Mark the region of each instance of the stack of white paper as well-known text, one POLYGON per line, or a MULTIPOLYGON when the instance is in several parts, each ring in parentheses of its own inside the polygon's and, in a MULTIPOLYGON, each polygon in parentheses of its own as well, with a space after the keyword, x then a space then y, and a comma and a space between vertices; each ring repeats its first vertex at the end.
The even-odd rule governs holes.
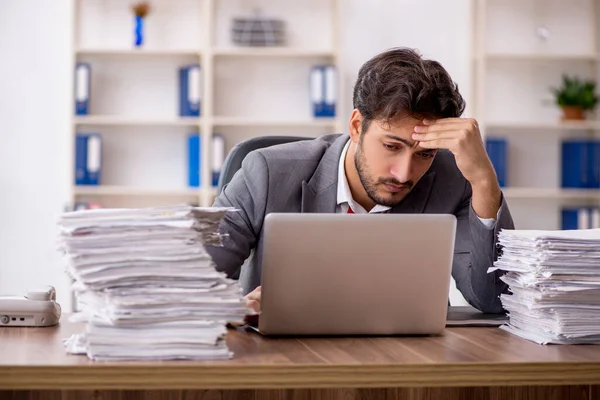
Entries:
POLYGON ((60 220, 61 244, 67 259, 67 271, 75 281, 74 288, 81 311, 77 318, 86 322, 85 333, 73 337, 66 341, 67 351, 74 353, 84 352, 92 359, 209 359, 228 358, 232 356, 225 342, 227 322, 241 323, 248 311, 243 302, 242 290, 237 281, 227 279, 223 273, 217 272, 210 256, 205 251, 205 245, 220 245, 219 223, 230 208, 197 208, 189 206, 140 209, 103 209, 76 211, 63 214, 60 220))
POLYGON ((587 343, 600 343, 600 229, 556 231, 532 231, 502 230, 499 235, 499 243, 503 248, 502 254, 489 272, 499 269, 508 272, 500 278, 508 284, 511 294, 501 294, 501 301, 509 316, 509 323, 501 328, 541 344, 553 343, 562 344, 587 343))

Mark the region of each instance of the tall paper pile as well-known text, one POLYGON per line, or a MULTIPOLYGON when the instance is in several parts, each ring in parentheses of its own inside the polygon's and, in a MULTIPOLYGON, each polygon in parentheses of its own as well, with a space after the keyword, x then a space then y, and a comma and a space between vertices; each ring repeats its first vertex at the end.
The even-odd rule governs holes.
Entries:
POLYGON ((553 231, 534 231, 502 230, 499 235, 499 243, 503 248, 502 254, 489 272, 497 269, 508 271, 501 279, 508 284, 511 294, 501 294, 502 305, 509 313, 509 323, 503 329, 541 344, 553 343, 562 344, 587 343, 600 343, 600 229, 553 231))
POLYGON ((241 323, 248 311, 243 302, 242 290, 239 284, 217 271, 211 257, 205 252, 205 245, 222 245, 218 225, 230 208, 201 208, 186 206, 138 209, 103 209, 76 211, 63 214, 60 219, 61 247, 67 257, 67 271, 75 281, 74 288, 81 311, 78 318, 86 322, 85 332, 69 338, 65 344, 70 353, 86 353, 90 358, 101 360, 162 359, 217 359, 230 358, 232 354, 225 343, 227 322, 241 323))

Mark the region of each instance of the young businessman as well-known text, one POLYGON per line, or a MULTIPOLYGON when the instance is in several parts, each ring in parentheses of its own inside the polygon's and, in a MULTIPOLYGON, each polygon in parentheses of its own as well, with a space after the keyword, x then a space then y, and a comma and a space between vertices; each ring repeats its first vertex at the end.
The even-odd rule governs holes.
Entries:
MULTIPOLYGON (((239 212, 229 214, 222 225, 227 235, 223 247, 212 247, 208 249, 219 270, 240 279, 249 306, 258 311, 260 307, 260 287, 263 234, 262 227, 265 216, 270 212, 391 213, 451 213, 457 217, 457 229, 452 274, 460 291, 469 303, 483 312, 499 312, 503 310, 498 295, 507 288, 499 279, 499 273, 486 273, 497 256, 496 240, 499 229, 513 229, 513 221, 497 181, 496 174, 484 148, 477 123, 474 119, 460 118, 465 105, 457 87, 443 67, 435 61, 422 59, 414 50, 397 48, 379 54, 364 64, 360 69, 353 93, 354 108, 349 121, 349 135, 325 135, 315 139, 276 146, 252 152, 245 158, 241 168, 216 200, 214 205, 235 207, 239 212), (254 254, 248 265, 242 269, 242 265, 254 249, 254 254)), ((402 254, 397 254, 400 266, 402 254)))

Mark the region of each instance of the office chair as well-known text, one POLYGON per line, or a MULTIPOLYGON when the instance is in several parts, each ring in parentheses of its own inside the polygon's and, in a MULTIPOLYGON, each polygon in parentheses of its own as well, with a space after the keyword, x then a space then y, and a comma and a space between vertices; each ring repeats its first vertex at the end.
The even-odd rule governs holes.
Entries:
POLYGON ((313 139, 310 137, 288 136, 264 136, 260 137, 256 137, 245 140, 235 145, 229 153, 224 161, 219 178, 217 188, 217 196, 221 194, 224 186, 231 180, 234 175, 241 167, 243 159, 253 150, 269 147, 275 145, 299 141, 313 139))

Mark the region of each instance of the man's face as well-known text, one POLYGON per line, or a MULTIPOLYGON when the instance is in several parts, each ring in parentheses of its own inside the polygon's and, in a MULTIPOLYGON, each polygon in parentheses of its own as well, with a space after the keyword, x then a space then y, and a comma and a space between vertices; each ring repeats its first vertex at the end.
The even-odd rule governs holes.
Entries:
POLYGON ((399 204, 427 171, 432 164, 436 151, 422 148, 412 138, 415 126, 420 124, 422 120, 406 117, 388 126, 378 121, 372 121, 367 130, 360 135, 354 161, 362 184, 370 198, 378 204, 391 207, 399 204))

